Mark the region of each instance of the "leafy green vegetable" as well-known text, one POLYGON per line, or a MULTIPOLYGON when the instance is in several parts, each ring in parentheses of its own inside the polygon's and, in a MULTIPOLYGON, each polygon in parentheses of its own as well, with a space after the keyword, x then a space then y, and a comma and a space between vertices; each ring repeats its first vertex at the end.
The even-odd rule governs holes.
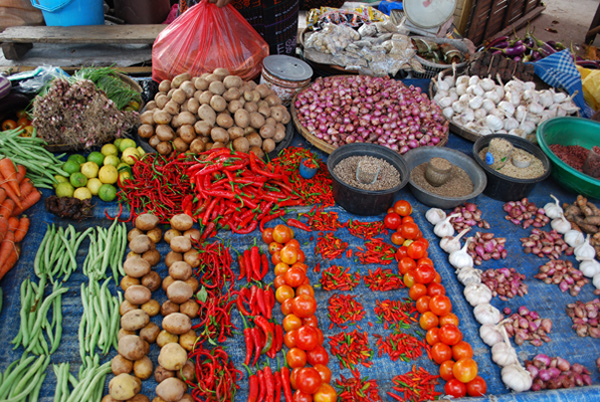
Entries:
POLYGON ((86 67, 75 73, 73 77, 75 79, 87 79, 91 81, 111 99, 119 110, 123 109, 133 101, 140 102, 140 94, 123 81, 114 68, 110 67, 86 67))

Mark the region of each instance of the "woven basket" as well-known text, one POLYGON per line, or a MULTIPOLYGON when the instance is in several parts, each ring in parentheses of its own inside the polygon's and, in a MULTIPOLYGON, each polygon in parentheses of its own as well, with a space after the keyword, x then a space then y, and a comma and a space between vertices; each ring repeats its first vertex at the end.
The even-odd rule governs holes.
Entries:
MULTIPOLYGON (((417 55, 415 57, 422 65, 425 71, 424 73, 413 72, 412 74, 414 78, 418 78, 429 79, 434 77, 442 71, 448 69, 452 65, 434 63, 424 59, 417 55)), ((463 67, 467 64, 467 59, 472 55, 469 51, 468 47, 463 40, 431 37, 424 37, 414 36, 414 38, 421 38, 440 44, 451 44, 458 50, 467 56, 464 62, 456 64, 457 69, 463 67)))

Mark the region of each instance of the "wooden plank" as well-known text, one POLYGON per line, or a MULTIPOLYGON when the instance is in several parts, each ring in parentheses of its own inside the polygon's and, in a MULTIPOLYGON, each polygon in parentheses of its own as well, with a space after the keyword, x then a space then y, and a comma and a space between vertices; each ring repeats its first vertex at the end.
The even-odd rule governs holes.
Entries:
POLYGON ((495 34, 498 28, 496 26, 502 23, 502 21, 504 18, 504 11, 506 7, 506 0, 496 0, 492 6, 488 15, 486 28, 484 32, 483 39, 488 38, 495 34))
POLYGON ((31 43, 61 43, 110 44, 152 44, 158 35, 166 26, 162 24, 157 24, 153 25, 102 25, 80 26, 58 27, 34 26, 23 26, 6 28, 0 35, 0 42, 31 43))
POLYGON ((600 3, 594 15, 594 16, 590 25, 589 31, 587 32, 585 36, 584 43, 588 44, 594 41, 597 33, 595 30, 596 27, 600 26, 600 3))
POLYGON ((477 0, 471 18, 469 26, 467 30, 467 38, 471 39, 475 44, 480 43, 483 39, 482 34, 485 29, 486 18, 482 14, 487 15, 492 6, 492 0, 477 0))
POLYGON ((541 5, 536 8, 532 10, 526 15, 525 15, 516 21, 512 24, 504 28, 495 34, 494 36, 498 36, 509 35, 515 30, 517 30, 524 26, 530 21, 537 17, 547 8, 543 5, 541 5))
MULTIPOLYGON (((132 67, 117 67, 116 70, 124 74, 132 76, 147 76, 151 74, 152 70, 152 66, 134 66, 132 67)), ((9 75, 18 73, 20 72, 33 70, 37 68, 33 66, 0 66, 0 73, 9 75)), ((63 67, 61 68, 70 74, 83 68, 83 66, 76 66, 71 67, 63 67)))
POLYGON ((19 59, 30 50, 34 45, 30 43, 11 43, 5 42, 7 43, 2 43, 2 51, 4 55, 7 60, 15 60, 19 59))

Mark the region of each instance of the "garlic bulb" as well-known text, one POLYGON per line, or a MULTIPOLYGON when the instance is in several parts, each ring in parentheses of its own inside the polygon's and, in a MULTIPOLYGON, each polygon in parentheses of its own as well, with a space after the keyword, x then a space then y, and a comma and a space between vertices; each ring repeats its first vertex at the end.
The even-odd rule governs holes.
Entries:
POLYGON ((476 121, 479 121, 484 120, 488 113, 485 109, 481 108, 474 110, 474 116, 476 121))
POLYGON ((473 86, 478 84, 480 80, 479 76, 475 75, 474 75, 470 77, 468 82, 469 86, 473 86))
POLYGON ((437 86, 438 90, 443 91, 448 91, 450 88, 450 86, 446 81, 437 79, 439 80, 434 80, 434 84, 437 86))
POLYGON ((564 234, 564 240, 568 245, 572 247, 576 247, 584 243, 585 239, 583 233, 577 230, 573 229, 571 229, 564 234))
POLYGON ((446 213, 442 210, 438 208, 431 208, 426 212, 425 216, 428 221, 432 224, 434 225, 440 222, 446 218, 446 213))
POLYGON ((517 363, 518 365, 518 358, 515 349, 509 344, 508 345, 505 341, 494 344, 492 347, 492 360, 498 365, 502 367, 517 363))
POLYGON ((600 273, 600 262, 599 262, 594 259, 586 259, 588 260, 583 260, 579 265, 579 269, 582 273, 583 275, 587 277, 592 278, 599 273, 600 273))
POLYGON ((563 210, 558 199, 554 196, 551 194, 551 198, 553 198, 555 202, 550 202, 546 204, 543 208, 545 212, 546 216, 547 216, 551 219, 555 219, 561 217, 563 214, 563 210))
POLYGON ((480 85, 486 92, 491 90, 496 86, 495 81, 489 78, 485 78, 480 81, 480 85))
POLYGON ((453 236, 454 234, 454 228, 450 221, 453 218, 460 216, 460 214, 453 214, 448 216, 444 219, 436 224, 433 231, 438 237, 453 236))
POLYGON ((471 95, 472 96, 483 96, 485 92, 481 87, 480 85, 476 84, 474 85, 470 85, 467 89, 467 94, 471 95))
POLYGON ((493 115, 488 115, 486 118, 486 124, 489 129, 493 131, 497 131, 502 129, 503 127, 503 123, 501 119, 493 115))
POLYGON ((538 92, 539 96, 539 103, 542 107, 546 108, 553 104, 553 100, 554 98, 552 94, 549 90, 543 90, 538 92))
POLYGON ((565 218, 563 214, 561 213, 560 217, 556 218, 551 221, 551 227, 559 233, 564 234, 571 229, 571 225, 569 221, 565 218))
POLYGON ((454 114, 454 109, 453 111, 452 107, 447 107, 442 110, 442 113, 447 120, 448 118, 448 120, 452 118, 454 114))
POLYGON ((459 77, 455 80, 455 84, 456 86, 463 85, 465 86, 465 89, 469 84, 470 77, 465 75, 459 77))
POLYGON ((485 111, 489 112, 495 109, 496 108, 496 104, 490 99, 489 98, 485 98, 482 103, 482 107, 485 111))
POLYGON ((512 103, 505 101, 501 101, 498 105, 498 109, 502 111, 506 117, 511 117, 514 115, 515 111, 515 107, 512 103))
POLYGON ((453 101, 449 96, 447 96, 442 98, 437 101, 438 104, 442 109, 448 107, 452 105, 453 101))
POLYGON ((529 134, 535 131, 536 129, 536 124, 530 121, 526 121, 528 120, 521 122, 520 128, 527 134, 529 134))
POLYGON ((504 120, 504 129, 510 132, 510 130, 517 129, 519 126, 519 122, 515 119, 511 117, 509 117, 504 120))
POLYGON ((593 278, 592 282, 594 286, 598 289, 600 289, 600 274, 596 274, 593 278))
POLYGON ((527 102, 534 102, 538 103, 539 97, 537 91, 530 89, 523 91, 522 99, 527 102))
POLYGON ((563 92, 556 92, 552 91, 553 97, 553 102, 556 104, 564 102, 566 99, 567 101, 567 95, 563 92))
POLYGON ((450 264, 455 268, 469 267, 473 267, 473 258, 469 255, 467 251, 468 245, 471 239, 470 237, 465 243, 465 245, 459 250, 450 253, 449 260, 450 264))
POLYGON ((497 326, 492 324, 485 324, 480 327, 479 332, 480 336, 484 343, 491 347, 498 343, 503 341, 502 335, 497 326))
POLYGON ((515 113, 515 118, 519 121, 524 121, 527 115, 527 107, 523 105, 520 105, 516 108, 515 113))
POLYGON ((499 95, 497 91, 489 91, 485 93, 484 96, 487 99, 489 99, 495 103, 493 104, 498 104, 502 98, 503 97, 499 95))
POLYGON ((465 93, 459 97, 459 101, 462 102, 466 103, 468 104, 471 98, 471 96, 469 94, 465 93))
POLYGON ((517 392, 522 392, 526 391, 530 389, 532 385, 532 379, 530 373, 518 364, 512 364, 503 368, 501 372, 502 381, 507 387, 517 392))
POLYGON ((453 102, 452 109, 453 109, 455 113, 462 113, 467 107, 468 109, 468 103, 467 103, 463 101, 453 102))
POLYGON ((507 92, 505 96, 506 99, 515 107, 516 107, 521 104, 521 93, 517 91, 513 90, 507 92))
POLYGON ((466 299, 473 307, 477 306, 481 304, 486 304, 490 302, 492 298, 492 293, 488 286, 484 284, 471 284, 466 286, 463 293, 466 299))
POLYGON ((538 115, 542 113, 543 109, 543 107, 538 103, 533 102, 528 105, 528 111, 533 114, 538 115))
POLYGON ((476 306, 473 311, 476 319, 480 324, 497 324, 502 320, 502 315, 500 311, 489 303, 484 303, 476 306))
POLYGON ((483 102, 483 98, 480 96, 475 96, 469 100, 469 107, 473 109, 477 109, 481 108, 483 102))
POLYGON ((467 93, 467 85, 462 84, 458 84, 456 87, 456 92, 459 96, 467 93))
POLYGON ((459 269, 457 274, 457 278, 459 282, 466 286, 473 284, 481 284, 481 279, 482 271, 471 267, 464 267, 459 269))
POLYGON ((579 245, 574 248, 574 255, 577 260, 580 261, 592 259, 595 257, 595 250, 593 246, 592 247, 589 241, 591 235, 587 234, 585 241, 579 245))

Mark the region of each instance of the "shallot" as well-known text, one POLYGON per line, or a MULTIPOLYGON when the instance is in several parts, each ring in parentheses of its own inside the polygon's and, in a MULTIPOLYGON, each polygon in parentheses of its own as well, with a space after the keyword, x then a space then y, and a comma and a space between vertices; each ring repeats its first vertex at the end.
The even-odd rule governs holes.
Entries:
POLYGON ((532 230, 530 237, 520 238, 522 244, 523 250, 526 254, 532 253, 540 257, 547 257, 551 259, 559 259, 563 253, 568 256, 573 254, 574 250, 563 240, 562 235, 555 231, 545 232, 536 228, 532 230))
POLYGON ((457 232, 459 232, 468 227, 473 227, 475 226, 487 229, 491 228, 490 227, 489 223, 482 219, 482 211, 478 208, 476 204, 468 202, 463 205, 456 207, 452 212, 452 214, 459 214, 450 221, 457 232))
POLYGON ((534 277, 541 280, 545 283, 558 285, 560 290, 565 293, 568 289, 571 296, 577 296, 583 286, 589 282, 589 280, 583 276, 582 272, 576 269, 570 261, 564 260, 552 260, 547 263, 539 267, 539 272, 534 277))
POLYGON ((528 293, 528 286, 522 281, 525 279, 525 275, 517 272, 514 268, 502 268, 498 269, 488 269, 482 273, 481 280, 491 291, 493 297, 498 296, 501 300, 505 301, 516 296, 522 296, 528 293))
POLYGON ((568 304, 566 310, 567 315, 573 320, 573 328, 579 337, 584 337, 589 336, 593 338, 600 338, 600 300, 596 298, 584 304, 582 301, 578 301, 568 304))
MULTIPOLYGON (((505 326, 508 335, 514 338, 515 343, 520 346, 527 340, 533 345, 539 347, 545 342, 550 342, 551 340, 548 335, 552 329, 552 321, 548 318, 541 318, 537 312, 530 310, 524 306, 518 308, 518 313, 514 313, 507 318, 505 326)), ((506 314, 510 314, 510 311, 502 311, 506 314)))
POLYGON ((521 225, 525 229, 531 226, 538 228, 545 226, 551 219, 545 214, 545 210, 537 207, 534 203, 525 198, 521 200, 517 201, 511 201, 504 204, 503 209, 507 214, 504 219, 508 220, 517 225, 521 225))
POLYGON ((525 363, 527 370, 533 378, 533 382, 531 388, 532 391, 537 391, 547 389, 572 388, 576 386, 588 386, 592 384, 590 372, 587 368, 578 363, 571 363, 565 359, 560 357, 551 358, 544 354, 538 354, 531 360, 526 360, 525 363))
POLYGON ((487 261, 491 259, 497 260, 506 258, 507 254, 507 250, 505 250, 504 245, 506 241, 506 238, 494 238, 494 233, 486 233, 476 232, 468 248, 469 255, 472 257, 475 265, 481 265, 483 261, 487 261))

